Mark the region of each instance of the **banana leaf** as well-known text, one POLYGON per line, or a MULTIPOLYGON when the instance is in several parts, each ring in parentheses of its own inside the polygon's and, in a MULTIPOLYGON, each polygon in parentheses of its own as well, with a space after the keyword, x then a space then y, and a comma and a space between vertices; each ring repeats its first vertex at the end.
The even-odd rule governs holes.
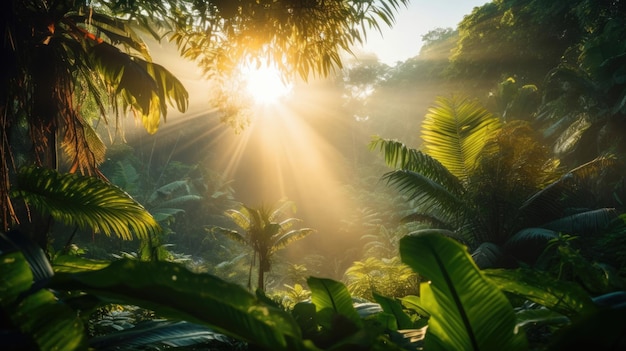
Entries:
POLYGON ((1 347, 5 350, 21 350, 28 349, 70 351, 85 348, 85 328, 78 315, 71 308, 60 302, 53 293, 45 289, 32 289, 33 277, 29 263, 23 254, 19 251, 0 253, 0 314, 9 318, 10 326, 4 323, 0 332, 2 337, 1 347))
POLYGON ((79 291, 98 297, 104 301, 139 306, 153 311, 159 316, 174 320, 184 320, 189 322, 208 326, 218 332, 249 343, 273 350, 297 350, 302 348, 300 329, 291 316, 284 311, 264 303, 237 284, 229 283, 209 274, 198 274, 189 271, 179 264, 168 262, 147 262, 124 259, 112 262, 109 266, 99 270, 76 273, 58 272, 49 284, 51 288, 64 291, 79 291))
POLYGON ((510 350, 525 350, 529 347, 523 332, 515 333, 516 319, 514 311, 507 298, 497 287, 484 277, 483 273, 477 268, 466 248, 454 240, 432 232, 427 232, 423 234, 406 236, 400 240, 400 253, 403 262, 430 281, 420 286, 421 303, 430 315, 428 327, 424 340, 424 349, 429 351, 446 350, 510 350))

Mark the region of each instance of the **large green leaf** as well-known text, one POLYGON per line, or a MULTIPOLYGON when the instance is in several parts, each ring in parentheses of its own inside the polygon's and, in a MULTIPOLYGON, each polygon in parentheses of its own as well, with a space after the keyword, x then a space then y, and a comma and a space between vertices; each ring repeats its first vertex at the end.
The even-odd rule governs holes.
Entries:
POLYGON ((396 328, 392 330, 403 329, 411 329, 415 327, 413 322, 408 314, 404 312, 402 304, 397 300, 374 293, 373 295, 375 300, 379 304, 383 311, 393 316, 395 321, 396 328))
MULTIPOLYGON (((362 321, 353 305, 353 301, 346 287, 341 283, 331 279, 308 277, 307 283, 311 291, 311 299, 317 310, 317 312, 329 318, 320 318, 320 325, 325 324, 324 321, 329 322, 333 319, 332 315, 339 315, 344 317, 357 326, 362 326, 362 321)), ((332 326, 328 323, 327 327, 332 326)))
POLYGON ((89 227, 97 232, 101 232, 107 235, 115 235, 125 239, 132 239, 133 235, 142 238, 161 232, 161 227, 144 207, 136 201, 120 188, 95 177, 89 177, 76 174, 62 174, 54 170, 36 167, 27 167, 20 170, 17 181, 18 186, 12 193, 13 197, 22 199, 42 213, 51 215, 54 219, 67 225, 83 228, 89 227))
POLYGON ((481 273, 474 263, 466 248, 454 240, 432 232, 428 232, 420 235, 408 235, 400 240, 400 251, 403 262, 411 267, 422 276, 431 281, 421 285, 421 300, 425 309, 431 314, 424 346, 425 350, 527 350, 527 342, 523 334, 515 334, 516 319, 513 309, 505 295, 481 273))
MULTIPOLYGON (((57 297, 47 290, 41 289, 29 290, 33 282, 33 277, 30 266, 20 251, 0 255, 0 305, 3 315, 8 316, 12 324, 23 334, 31 338, 36 344, 39 350, 72 351, 84 347, 85 335, 85 329, 78 315, 66 305, 58 301, 57 297)), ((5 339, 3 338, 3 346, 11 345, 15 340, 5 339)), ((24 349, 31 345, 23 345, 24 349)), ((19 347, 17 344, 12 347, 19 347)))
POLYGON ((90 346, 100 351, 118 351, 127 350, 150 349, 186 347, 194 346, 197 348, 204 347, 210 349, 212 345, 219 349, 233 348, 237 347, 231 343, 234 341, 222 334, 217 333, 209 328, 205 326, 182 321, 154 320, 150 320, 142 322, 131 328, 100 336, 95 337, 89 340, 90 346))
POLYGON ((443 164, 450 172, 463 181, 467 180, 475 167, 484 147, 491 137, 499 130, 501 123, 499 119, 484 108, 477 101, 455 96, 450 98, 438 97, 436 101, 436 106, 430 109, 423 122, 421 135, 424 142, 424 148, 425 152, 443 164))
POLYGON ((597 308, 588 293, 583 290, 581 286, 571 281, 560 281, 555 279, 547 273, 529 269, 506 270, 502 269, 489 269, 484 271, 485 276, 502 290, 518 295, 569 317, 574 317, 594 312, 597 308))
POLYGON ((59 272, 51 283, 52 288, 69 291, 82 291, 115 302, 136 305, 154 311, 160 316, 207 325, 224 334, 273 350, 292 350, 301 348, 301 331, 291 316, 278 308, 265 304, 239 285, 226 282, 212 275, 192 273, 180 265, 168 262, 145 262, 134 260, 118 260, 101 270, 71 274, 59 272))

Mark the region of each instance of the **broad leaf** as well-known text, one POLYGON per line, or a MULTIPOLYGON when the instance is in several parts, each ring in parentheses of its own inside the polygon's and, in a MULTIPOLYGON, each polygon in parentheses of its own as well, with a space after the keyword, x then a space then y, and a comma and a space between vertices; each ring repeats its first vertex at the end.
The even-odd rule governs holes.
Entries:
POLYGON ((419 235, 409 235, 400 240, 400 251, 403 262, 411 267, 422 276, 431 281, 421 285, 421 300, 426 310, 431 314, 424 346, 424 350, 527 350, 527 343, 524 335, 515 333, 515 315, 512 307, 504 294, 484 276, 474 263, 466 248, 452 239, 431 232, 419 235))
POLYGON ((384 312, 388 313, 393 316, 394 316, 397 329, 412 329, 415 327, 413 322, 409 316, 404 312, 402 304, 399 301, 373 293, 374 298, 382 308, 384 312))
POLYGON ((82 291, 110 301, 143 307, 165 317, 207 325, 219 332, 273 350, 287 350, 299 347, 301 336, 298 326, 290 315, 281 310, 263 303, 239 285, 226 282, 212 275, 192 273, 180 265, 167 262, 145 262, 134 260, 118 260, 101 270, 74 274, 58 273, 52 283, 53 288, 69 291, 82 291))
MULTIPOLYGON (((84 347, 85 329, 78 315, 66 305, 59 302, 56 296, 47 290, 39 289, 29 291, 33 282, 33 276, 29 265, 22 253, 17 251, 0 255, 0 305, 3 315, 9 317, 11 324, 19 329, 21 333, 32 338, 40 350, 72 351, 84 347)), ((10 344, 16 340, 9 340, 9 336, 3 336, 3 345, 10 344)), ((31 345, 21 345, 25 348, 31 345)), ((18 349, 18 345, 12 345, 18 349)))
MULTIPOLYGON (((341 283, 330 279, 311 277, 306 280, 311 291, 311 299, 318 313, 324 313, 325 316, 330 317, 322 311, 329 311, 331 315, 341 315, 357 326, 362 326, 362 321, 353 305, 353 301, 346 287, 341 283)), ((324 321, 320 320, 321 326, 324 321)), ((325 321, 330 322, 330 318, 325 321)))
POLYGON ((569 317, 574 317, 595 311, 596 307, 588 293, 577 284, 569 281, 558 281, 548 274, 544 272, 527 269, 506 270, 500 269, 489 269, 484 271, 486 277, 504 291, 518 295, 569 317))
POLYGON ((216 332, 205 326, 182 321, 150 320, 141 323, 134 327, 109 334, 95 337, 89 340, 89 345, 99 351, 113 350, 117 351, 126 350, 151 349, 185 347, 193 346, 198 347, 211 347, 208 345, 217 345, 216 348, 234 348, 233 341, 224 335, 216 332))

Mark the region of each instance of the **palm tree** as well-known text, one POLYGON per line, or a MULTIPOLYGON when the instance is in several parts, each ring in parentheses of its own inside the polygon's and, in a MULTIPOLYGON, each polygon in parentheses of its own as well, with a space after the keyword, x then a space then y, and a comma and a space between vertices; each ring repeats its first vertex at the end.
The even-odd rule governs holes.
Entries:
MULTIPOLYGON (((456 233, 458 239, 471 246, 475 245, 487 238, 492 241, 497 241, 506 217, 502 218, 494 213, 488 213, 475 201, 478 196, 500 195, 500 199, 483 199, 488 203, 495 200, 506 201, 501 185, 496 189, 483 178, 473 176, 479 171, 488 176, 490 181, 505 183, 512 171, 513 159, 508 160, 509 165, 490 163, 502 167, 494 170, 494 174, 487 175, 487 169, 480 164, 489 155, 498 155, 500 146, 497 142, 497 137, 504 130, 499 118, 485 110, 477 101, 458 96, 447 98, 441 97, 436 100, 437 106, 430 109, 423 122, 421 135, 423 142, 421 150, 412 149, 397 141, 377 138, 372 141, 371 148, 380 148, 388 165, 397 169, 384 175, 388 183, 395 186, 416 204, 418 210, 404 219, 424 222, 438 228, 447 229, 456 233), (501 223, 490 230, 488 224, 501 223)), ((531 161, 544 163, 545 159, 531 161)))
POLYGON ((186 111, 188 95, 181 83, 163 67, 153 62, 144 43, 131 27, 130 22, 114 15, 114 4, 105 3, 90 7, 83 2, 12 1, 2 2, 2 56, 6 66, 2 76, 0 99, 0 144, 0 205, 5 230, 21 225, 44 249, 47 244, 48 226, 43 218, 29 228, 24 228, 31 220, 30 211, 12 198, 10 191, 14 182, 14 171, 24 165, 35 165, 51 169, 103 178, 97 167, 104 161, 106 148, 96 132, 95 116, 99 114, 102 120, 108 123, 108 106, 112 106, 116 119, 129 110, 142 122, 147 131, 154 133, 158 127, 161 116, 166 117, 168 103, 174 105, 181 111, 186 111), (64 154, 57 155, 59 144, 64 154))
POLYGON ((283 219, 289 209, 295 213, 295 205, 290 201, 282 201, 275 208, 262 206, 258 208, 253 208, 242 204, 240 208, 227 210, 225 214, 244 232, 241 233, 235 230, 219 227, 205 227, 209 231, 218 231, 234 241, 247 245, 252 249, 254 254, 251 263, 248 281, 248 288, 251 288, 251 271, 258 254, 258 274, 257 289, 264 290, 265 273, 270 271, 272 258, 275 253, 295 241, 304 238, 315 231, 310 228, 290 229, 302 220, 291 217, 283 219))
MULTIPOLYGON (((384 175, 389 184, 396 186, 418 205, 415 212, 404 219, 428 224, 433 228, 440 229, 464 243, 487 265, 493 265, 493 259, 507 257, 500 251, 507 246, 519 257, 520 252, 514 252, 521 242, 541 238, 542 242, 558 236, 559 231, 575 234, 596 232, 616 216, 616 211, 603 200, 591 202, 590 194, 607 194, 607 189, 598 182, 605 173, 614 176, 619 162, 612 157, 602 157, 568 172, 563 171, 526 122, 510 121, 504 124, 476 103, 459 97, 437 99, 438 106, 431 109, 424 121, 422 132, 423 145, 421 150, 412 149, 397 141, 377 138, 372 141, 371 148, 381 148, 388 165, 398 168, 384 175)), ((508 264, 505 260, 496 265, 508 264)))
POLYGON ((422 129, 422 150, 411 149, 396 140, 374 139, 370 147, 382 149, 388 164, 399 168, 384 175, 389 184, 396 186, 418 205, 415 212, 404 219, 428 223, 431 227, 443 229, 475 251, 485 242, 501 247, 516 233, 527 227, 531 222, 534 227, 544 224, 532 222, 539 217, 533 217, 524 205, 527 200, 546 186, 557 181, 563 173, 558 167, 558 162, 549 157, 549 151, 537 141, 537 137, 527 123, 519 121, 511 121, 504 124, 476 103, 459 97, 437 99, 438 106, 431 109, 424 121, 422 129))

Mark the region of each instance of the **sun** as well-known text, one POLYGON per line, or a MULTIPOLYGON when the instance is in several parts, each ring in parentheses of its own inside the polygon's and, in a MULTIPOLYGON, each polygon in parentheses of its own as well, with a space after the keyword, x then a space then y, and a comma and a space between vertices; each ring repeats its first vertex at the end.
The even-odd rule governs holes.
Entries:
POLYGON ((256 103, 261 104, 275 104, 281 99, 290 94, 292 90, 292 85, 281 79, 281 74, 274 66, 262 65, 259 67, 254 67, 243 70, 247 90, 256 103))

